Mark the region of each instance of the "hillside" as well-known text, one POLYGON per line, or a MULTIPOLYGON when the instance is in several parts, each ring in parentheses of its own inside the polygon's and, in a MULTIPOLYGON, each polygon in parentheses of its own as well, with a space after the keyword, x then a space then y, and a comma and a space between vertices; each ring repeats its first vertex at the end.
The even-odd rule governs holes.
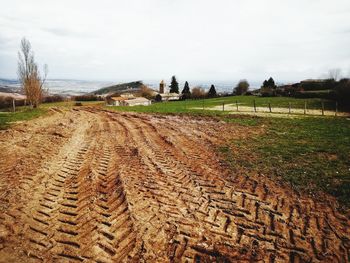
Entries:
POLYGON ((135 82, 131 82, 119 84, 102 88, 92 92, 92 94, 99 95, 106 95, 115 93, 130 92, 132 93, 140 91, 142 85, 143 85, 142 81, 133 81, 135 82))

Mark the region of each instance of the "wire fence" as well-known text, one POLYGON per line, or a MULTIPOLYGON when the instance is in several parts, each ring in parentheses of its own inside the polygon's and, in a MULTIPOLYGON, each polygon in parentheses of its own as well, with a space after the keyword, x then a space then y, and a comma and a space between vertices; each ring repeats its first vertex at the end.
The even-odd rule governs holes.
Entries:
POLYGON ((316 103, 314 102, 309 104, 305 100, 302 106, 300 103, 294 105, 293 102, 286 102, 275 104, 270 102, 257 104, 256 100, 253 100, 250 105, 246 102, 240 102, 237 100, 232 103, 222 102, 222 104, 214 106, 210 105, 205 105, 205 100, 202 100, 202 110, 220 110, 226 112, 252 114, 279 114, 302 115, 307 115, 330 116, 350 116, 350 113, 339 111, 339 106, 338 102, 324 102, 316 103))

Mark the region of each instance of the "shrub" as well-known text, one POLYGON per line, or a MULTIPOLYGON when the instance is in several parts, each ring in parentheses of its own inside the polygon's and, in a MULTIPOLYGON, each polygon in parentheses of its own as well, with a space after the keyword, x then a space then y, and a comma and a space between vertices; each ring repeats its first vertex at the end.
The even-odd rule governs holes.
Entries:
POLYGON ((61 102, 65 100, 66 99, 62 96, 58 95, 50 95, 52 96, 47 96, 43 98, 43 102, 46 103, 57 102, 61 102))
POLYGON ((198 99, 206 97, 206 93, 204 89, 201 87, 194 87, 193 89, 192 87, 192 92, 191 97, 195 99, 198 99))
POLYGON ((13 99, 10 97, 8 97, 0 96, 0 108, 3 109, 9 108, 12 107, 12 103, 13 99))
POLYGON ((140 91, 139 95, 142 97, 144 97, 150 100, 154 98, 155 97, 154 95, 154 91, 145 85, 142 85, 140 91))
POLYGON ((249 88, 249 84, 247 80, 240 80, 236 87, 234 89, 234 94, 237 95, 243 95, 247 93, 249 88))
POLYGON ((162 100, 162 98, 160 94, 157 94, 155 97, 155 101, 157 102, 161 102, 162 100))
MULTIPOLYGON (((0 109, 11 109, 13 106, 13 98, 8 96, 0 96, 0 109)), ((15 100, 15 106, 24 106, 25 104, 25 100, 15 100)))
POLYGON ((85 94, 87 95, 82 95, 74 96, 72 99, 75 101, 102 101, 103 99, 102 97, 91 94, 85 94))

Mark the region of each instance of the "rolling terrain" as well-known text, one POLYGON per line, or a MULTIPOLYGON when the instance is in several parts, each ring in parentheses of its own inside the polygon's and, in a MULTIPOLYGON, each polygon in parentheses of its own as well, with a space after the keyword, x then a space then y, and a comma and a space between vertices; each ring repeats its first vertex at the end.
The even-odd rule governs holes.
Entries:
POLYGON ((334 205, 316 200, 282 186, 265 176, 254 174, 247 176, 242 173, 233 174, 216 149, 220 143, 233 138, 244 138, 254 134, 263 133, 263 128, 253 129, 226 123, 205 117, 188 117, 149 115, 134 113, 116 113, 90 107, 65 111, 55 110, 49 115, 0 132, 1 161, 0 166, 0 262, 348 262, 350 258, 350 219, 337 212, 334 205))

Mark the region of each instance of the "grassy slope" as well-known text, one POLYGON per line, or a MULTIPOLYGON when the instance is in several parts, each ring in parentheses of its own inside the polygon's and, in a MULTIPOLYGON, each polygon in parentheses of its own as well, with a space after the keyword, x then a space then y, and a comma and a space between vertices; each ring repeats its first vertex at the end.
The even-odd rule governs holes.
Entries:
POLYGON ((30 109, 27 107, 19 107, 15 113, 11 112, 0 112, 0 129, 5 129, 9 127, 12 122, 15 122, 29 120, 38 117, 47 113, 48 112, 47 108, 42 108, 30 109))
POLYGON ((135 81, 133 82, 118 84, 107 87, 102 88, 97 90, 91 93, 98 94, 106 94, 112 92, 117 93, 115 92, 130 91, 137 91, 141 88, 142 84, 143 86, 142 81, 135 81))
POLYGON ((335 118, 305 117, 293 119, 279 118, 257 118, 247 117, 243 118, 231 117, 226 117, 226 121, 236 123, 240 125, 255 127, 263 126, 267 132, 254 138, 250 138, 245 140, 233 140, 226 145, 220 148, 235 169, 243 169, 248 173, 253 171, 274 177, 286 181, 298 190, 302 190, 314 195, 320 190, 328 193, 336 197, 345 206, 350 207, 350 120, 343 118, 335 118))

